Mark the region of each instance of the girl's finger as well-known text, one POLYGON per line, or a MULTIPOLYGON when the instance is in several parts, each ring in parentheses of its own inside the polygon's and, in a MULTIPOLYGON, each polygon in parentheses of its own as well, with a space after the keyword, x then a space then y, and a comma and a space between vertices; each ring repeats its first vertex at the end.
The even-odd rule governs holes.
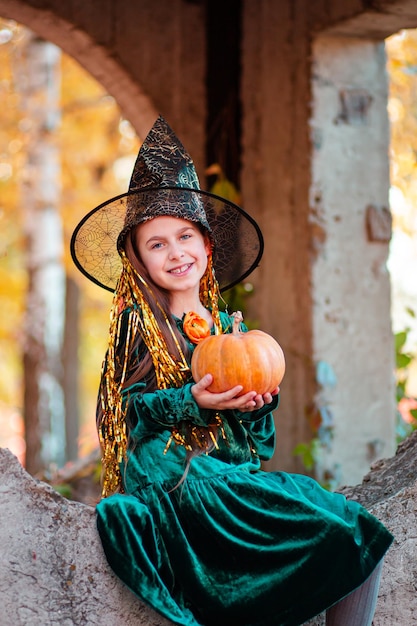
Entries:
POLYGON ((197 392, 202 391, 203 391, 211 384, 213 380, 213 376, 210 374, 206 374, 197 384, 196 382, 194 386, 197 392))
MULTIPOLYGON (((219 402, 220 401, 225 401, 230 400, 236 398, 241 391, 242 391, 243 387, 242 385, 238 385, 224 392, 217 394, 219 402)), ((247 396, 242 396, 243 399, 247 396)))

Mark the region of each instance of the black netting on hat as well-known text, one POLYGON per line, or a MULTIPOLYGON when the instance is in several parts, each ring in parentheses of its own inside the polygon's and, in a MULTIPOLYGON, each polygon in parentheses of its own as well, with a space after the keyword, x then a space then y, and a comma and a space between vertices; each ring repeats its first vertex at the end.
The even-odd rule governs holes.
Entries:
POLYGON ((77 267, 92 281, 110 291, 114 290, 122 268, 121 260, 117 250, 117 242, 122 245, 127 232, 135 226, 156 216, 165 215, 181 218, 200 223, 211 230, 215 242, 214 257, 214 266, 221 290, 226 290, 246 277, 258 264, 263 252, 263 239, 259 228, 254 220, 238 206, 210 193, 177 187, 173 188, 148 189, 131 194, 124 194, 99 206, 88 214, 75 229, 71 241, 71 253, 77 267))

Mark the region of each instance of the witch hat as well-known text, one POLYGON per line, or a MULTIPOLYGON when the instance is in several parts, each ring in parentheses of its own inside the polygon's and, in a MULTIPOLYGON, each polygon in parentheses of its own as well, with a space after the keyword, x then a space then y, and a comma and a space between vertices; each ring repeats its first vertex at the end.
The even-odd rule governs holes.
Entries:
POLYGON ((111 198, 88 213, 75 228, 71 240, 71 254, 76 265, 91 281, 108 290, 114 291, 123 266, 118 251, 123 249, 127 234, 138 224, 158 216, 165 215, 182 218, 199 223, 209 232, 214 244, 213 261, 217 279, 222 291, 227 290, 248 276, 259 263, 263 250, 263 236, 255 220, 239 206, 225 199, 200 189, 198 178, 192 159, 165 120, 160 116, 156 121, 139 150, 127 193, 111 198))

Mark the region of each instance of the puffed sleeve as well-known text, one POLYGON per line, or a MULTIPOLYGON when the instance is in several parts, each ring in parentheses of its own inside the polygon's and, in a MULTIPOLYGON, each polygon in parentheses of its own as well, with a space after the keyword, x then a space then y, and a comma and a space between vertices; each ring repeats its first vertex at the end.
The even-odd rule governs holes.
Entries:
POLYGON ((276 431, 272 411, 278 407, 279 403, 279 394, 274 396, 272 402, 257 411, 246 413, 241 413, 239 418, 254 446, 259 457, 263 460, 269 460, 272 456, 275 450, 276 436, 276 431))
POLYGON ((170 428, 179 424, 182 420, 189 421, 200 426, 207 426, 213 422, 214 413, 212 410, 199 408, 192 395, 191 391, 192 383, 187 383, 179 388, 158 389, 152 392, 143 392, 144 383, 137 383, 124 391, 124 405, 127 412, 126 416, 128 420, 135 428, 136 434, 146 435, 170 428))

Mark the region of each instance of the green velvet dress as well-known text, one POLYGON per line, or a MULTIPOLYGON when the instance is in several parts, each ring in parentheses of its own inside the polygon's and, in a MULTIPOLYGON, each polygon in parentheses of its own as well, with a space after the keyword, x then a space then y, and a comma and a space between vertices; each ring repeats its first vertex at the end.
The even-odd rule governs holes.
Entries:
POLYGON ((270 459, 274 451, 275 429, 271 412, 279 401, 252 413, 228 411, 223 414, 226 440, 219 439, 219 449, 193 459, 186 480, 179 486, 185 467, 185 451, 183 446, 173 444, 164 452, 172 427, 185 419, 204 426, 212 420, 212 413, 197 406, 191 394, 191 385, 144 394, 141 382, 126 391, 128 418, 133 425, 130 450, 123 472, 125 494, 117 494, 104 499, 97 505, 97 525, 106 556, 114 572, 147 604, 174 623, 186 626, 296 626, 318 614, 359 586, 371 573, 391 544, 392 536, 381 523, 357 503, 346 501, 344 496, 326 491, 309 477, 279 472, 265 472, 260 469, 260 459, 270 459))

